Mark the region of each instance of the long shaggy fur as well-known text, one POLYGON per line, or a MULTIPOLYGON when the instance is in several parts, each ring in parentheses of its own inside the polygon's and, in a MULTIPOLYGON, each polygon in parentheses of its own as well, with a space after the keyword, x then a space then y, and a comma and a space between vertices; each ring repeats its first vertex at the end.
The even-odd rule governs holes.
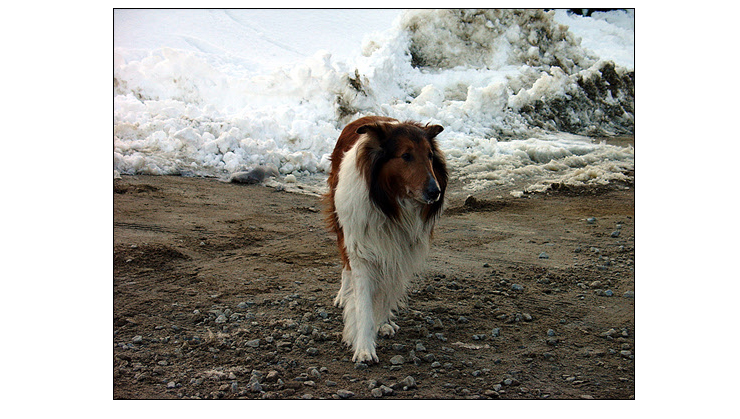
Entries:
POLYGON ((337 235, 337 242, 343 265, 341 286, 334 303, 343 309, 344 325, 343 340, 354 349, 353 361, 378 361, 375 349, 375 338, 378 333, 393 336, 399 327, 392 322, 393 312, 404 304, 409 283, 414 274, 421 269, 429 250, 433 228, 442 208, 447 182, 447 174, 445 160, 434 139, 443 128, 437 125, 425 126, 412 122, 401 123, 390 118, 380 117, 366 117, 350 123, 342 132, 332 155, 332 169, 328 179, 329 191, 324 200, 329 228, 337 235))

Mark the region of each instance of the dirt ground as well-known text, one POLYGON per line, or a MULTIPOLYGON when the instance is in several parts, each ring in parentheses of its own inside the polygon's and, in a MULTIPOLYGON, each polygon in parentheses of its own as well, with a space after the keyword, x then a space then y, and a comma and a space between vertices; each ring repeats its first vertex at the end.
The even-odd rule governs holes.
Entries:
POLYGON ((214 179, 155 176, 126 176, 114 182, 113 351, 114 399, 339 399, 632 399, 635 393, 635 245, 634 183, 595 188, 556 188, 552 191, 515 198, 505 190, 492 190, 469 198, 456 183, 450 184, 448 205, 437 227, 428 267, 413 283, 407 308, 398 313, 399 331, 394 338, 378 340, 379 365, 352 364, 350 351, 341 343, 342 311, 331 304, 339 286, 341 268, 333 237, 325 230, 318 197, 282 191, 260 185, 229 184, 214 179))

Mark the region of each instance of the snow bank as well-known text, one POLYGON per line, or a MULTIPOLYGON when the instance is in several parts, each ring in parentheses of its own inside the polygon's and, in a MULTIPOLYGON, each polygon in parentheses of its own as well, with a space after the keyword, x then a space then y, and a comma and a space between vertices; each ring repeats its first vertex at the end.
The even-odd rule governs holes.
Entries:
MULTIPOLYGON (((555 182, 575 184, 602 183, 621 178, 634 166, 634 149, 605 145, 588 137, 632 134, 634 127, 634 63, 622 55, 634 38, 628 22, 635 16, 616 11, 596 18, 575 17, 563 12, 499 10, 474 11, 426 10, 400 13, 390 30, 367 35, 354 57, 336 61, 328 50, 316 51, 290 65, 268 66, 244 52, 238 56, 221 48, 180 49, 168 48, 145 49, 117 47, 114 52, 114 170, 126 174, 171 174, 226 177, 259 165, 275 166, 281 175, 292 174, 299 179, 322 178, 330 168, 328 157, 343 126, 356 117, 374 114, 441 124, 446 130, 438 137, 454 173, 465 181, 466 188, 474 190, 496 184, 506 185, 524 181, 535 191, 555 182), (593 44, 585 39, 600 38, 593 44)), ((214 11, 192 11, 177 17, 195 19, 196 12, 209 12, 210 21, 251 22, 244 16, 213 16, 214 11)), ((293 44, 282 35, 279 42, 270 42, 273 56, 293 44)), ((202 45, 205 41, 190 37, 189 45, 202 45)), ((274 40, 261 31, 258 40, 274 40)), ((348 18, 336 10, 338 21, 348 18)), ((318 40, 322 33, 311 33, 318 40)), ((218 44, 212 39, 205 46, 218 44)))

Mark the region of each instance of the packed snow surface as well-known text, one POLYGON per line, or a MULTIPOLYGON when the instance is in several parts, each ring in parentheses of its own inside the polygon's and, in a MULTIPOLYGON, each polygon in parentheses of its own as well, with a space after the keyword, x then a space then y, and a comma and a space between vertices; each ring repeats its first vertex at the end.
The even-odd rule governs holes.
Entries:
POLYGON ((438 137, 453 174, 471 191, 495 185, 527 184, 529 190, 545 190, 551 183, 598 184, 624 178, 634 167, 634 148, 608 145, 594 138, 634 134, 634 12, 597 13, 589 18, 558 11, 526 10, 115 10, 114 15, 114 171, 121 174, 142 174, 228 177, 260 166, 277 169, 279 180, 317 182, 325 177, 330 167, 329 156, 344 125, 363 115, 385 115, 399 119, 440 124, 446 129, 438 137))

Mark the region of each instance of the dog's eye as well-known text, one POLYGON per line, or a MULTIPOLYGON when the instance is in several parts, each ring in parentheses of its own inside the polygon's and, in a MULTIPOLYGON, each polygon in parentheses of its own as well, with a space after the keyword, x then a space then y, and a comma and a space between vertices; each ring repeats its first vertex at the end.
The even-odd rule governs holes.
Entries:
POLYGON ((403 153, 401 157, 404 161, 408 162, 412 161, 413 158, 411 154, 409 153, 403 153))
POLYGON ((430 152, 428 156, 429 160, 433 160, 433 153, 430 152))

